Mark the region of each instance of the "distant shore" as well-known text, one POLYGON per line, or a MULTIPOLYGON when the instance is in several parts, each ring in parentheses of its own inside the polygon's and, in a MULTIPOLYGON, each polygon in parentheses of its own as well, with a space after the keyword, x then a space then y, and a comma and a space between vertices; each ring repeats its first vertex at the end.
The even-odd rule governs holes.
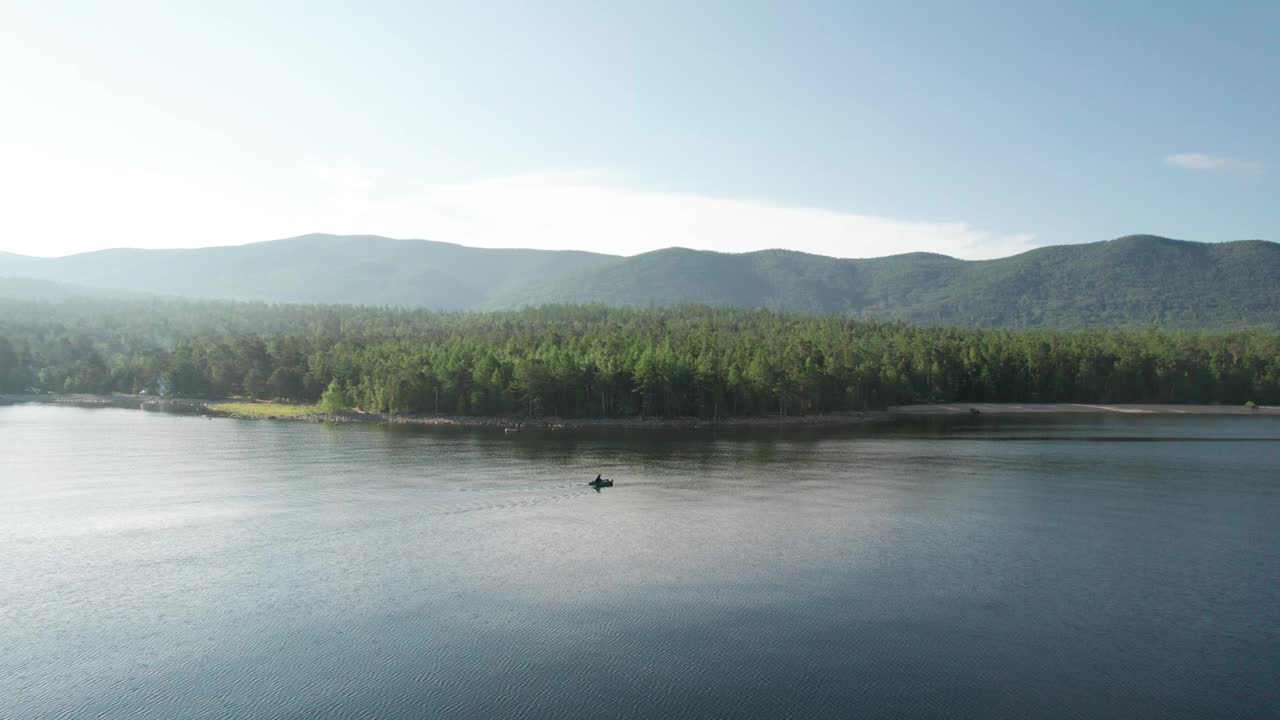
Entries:
POLYGON ((130 395, 54 395, 0 395, 0 405, 30 403, 96 407, 110 407, 226 417, 314 422, 394 424, 451 427, 494 428, 512 432, 528 429, 591 429, 656 430, 838 427, 914 417, 1042 415, 1080 414, 1145 415, 1187 415, 1280 416, 1279 406, 1068 403, 950 403, 891 406, 888 410, 801 416, 733 417, 714 419, 683 417, 671 418, 653 417, 587 418, 412 415, 355 412, 336 414, 310 412, 311 407, 279 403, 223 403, 196 399, 130 395), (253 413, 223 409, 218 406, 241 409, 251 406, 253 413))
POLYGON ((822 415, 708 418, 676 417, 567 418, 547 417, 534 418, 376 414, 366 413, 296 415, 278 418, 327 422, 362 422, 469 427, 496 427, 509 430, 591 428, 680 430, 685 429, 785 428, 838 427, 913 417, 1041 415, 1074 414, 1161 415, 1229 415, 1246 416, 1267 415, 1280 416, 1280 407, 1256 407, 1212 405, 1170 405, 1148 404, 1137 405, 1048 403, 1042 404, 987 403, 949 403, 900 406, 893 406, 885 410, 822 415))
POLYGON ((843 414, 777 417, 734 417, 714 419, 686 417, 626 417, 610 418, 504 417, 407 415, 360 413, 334 415, 302 415, 291 419, 326 422, 366 422, 411 425, 500 428, 510 432, 528 429, 555 430, 578 429, 666 430, 836 427, 891 420, 891 414, 882 410, 843 414))
POLYGON ((66 405, 80 407, 109 407, 193 413, 204 412, 212 401, 188 398, 173 398, 150 395, 134 395, 118 394, 106 395, 84 394, 0 394, 0 405, 30 404, 66 405))
POLYGON ((1125 404, 1103 403, 943 403, 899 406, 892 407, 886 412, 895 416, 940 416, 972 414, 970 410, 977 410, 980 415, 1069 414, 1179 415, 1280 415, 1280 406, 1259 406, 1196 404, 1125 404))

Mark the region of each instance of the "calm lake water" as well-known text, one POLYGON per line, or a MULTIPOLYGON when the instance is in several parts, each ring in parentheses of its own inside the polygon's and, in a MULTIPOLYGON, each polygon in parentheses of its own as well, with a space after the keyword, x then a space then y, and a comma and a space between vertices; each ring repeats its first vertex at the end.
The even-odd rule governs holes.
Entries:
POLYGON ((207 419, 130 411, 23 406, 0 408, 0 718, 55 718, 822 718, 1280 718, 1280 418, 1082 416, 902 422, 835 431, 776 434, 503 433, 207 419), (583 484, 600 471, 618 486, 597 493, 583 484))

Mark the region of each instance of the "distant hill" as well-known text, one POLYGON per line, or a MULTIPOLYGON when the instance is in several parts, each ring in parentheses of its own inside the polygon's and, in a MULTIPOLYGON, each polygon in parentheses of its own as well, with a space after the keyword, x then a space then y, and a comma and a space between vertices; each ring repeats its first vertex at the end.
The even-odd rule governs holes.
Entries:
POLYGON ((593 303, 640 306, 696 303, 899 319, 913 323, 1023 327, 1046 326, 1279 327, 1280 316, 1280 244, 1258 241, 1195 243, 1142 234, 1099 243, 1048 247, 997 260, 969 261, 922 253, 859 260, 837 259, 782 250, 727 254, 672 248, 629 257, 580 252, 467 248, 447 243, 366 236, 311 235, 250 245, 186 250, 109 250, 51 259, 0 254, 0 277, 23 277, 87 287, 193 297, 287 302, 392 305, 457 310, 492 310, 550 303, 593 303))
POLYGON ((577 270, 608 257, 576 252, 474 249, 446 243, 363 236, 311 235, 239 246, 176 250, 113 249, 51 259, 0 255, 0 276, 21 276, 105 288, 204 298, 290 302, 420 306, 444 309, 468 309, 482 305, 491 295, 524 285, 528 276, 577 270))
POLYGON ((142 299, 149 296, 122 290, 104 289, 38 279, 27 277, 0 277, 0 299, 27 301, 47 301, 51 302, 69 299, 83 298, 142 299))

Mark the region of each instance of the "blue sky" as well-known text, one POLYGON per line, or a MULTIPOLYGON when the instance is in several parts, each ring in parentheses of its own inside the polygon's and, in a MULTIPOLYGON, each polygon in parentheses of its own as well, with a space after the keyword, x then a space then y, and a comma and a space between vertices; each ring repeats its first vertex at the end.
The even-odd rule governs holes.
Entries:
POLYGON ((50 256, 114 246, 175 247, 242 243, 310 232, 372 233, 492 246, 571 247, 629 254, 672 245, 734 251, 780 246, 853 258, 925 249, 969 258, 1000 256, 1038 245, 1099 240, 1141 231, 1204 241, 1280 237, 1280 3, 1077 2, 816 3, 392 2, 336 3, 0 2, 0 204, 0 250, 50 256))

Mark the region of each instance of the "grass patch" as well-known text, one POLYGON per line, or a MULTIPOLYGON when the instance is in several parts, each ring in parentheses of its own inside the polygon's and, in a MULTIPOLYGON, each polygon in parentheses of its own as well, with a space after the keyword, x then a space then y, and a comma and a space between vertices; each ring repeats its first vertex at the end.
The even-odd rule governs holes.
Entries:
POLYGON ((214 411, 238 417, 262 418, 279 417, 293 417, 318 413, 317 405, 275 403, 269 402, 222 402, 209 404, 209 408, 214 411))

